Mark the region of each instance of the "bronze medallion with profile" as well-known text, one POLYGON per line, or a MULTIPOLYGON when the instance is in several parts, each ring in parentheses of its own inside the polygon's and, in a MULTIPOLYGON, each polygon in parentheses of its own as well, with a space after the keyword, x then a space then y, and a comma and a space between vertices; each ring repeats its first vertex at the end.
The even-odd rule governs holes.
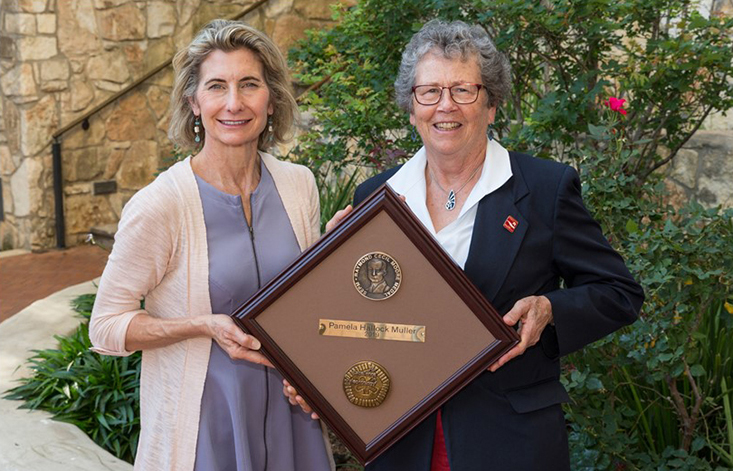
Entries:
POLYGON ((355 265, 353 273, 354 286, 359 293, 366 298, 372 300, 384 300, 394 295, 399 288, 402 280, 402 272, 400 267, 394 258, 387 254, 382 252, 371 252, 361 257, 355 265))
POLYGON ((370 408, 380 406, 385 399, 390 389, 390 378, 385 368, 379 364, 373 361, 360 361, 352 366, 344 375, 343 385, 344 391, 348 399, 351 403, 361 407, 370 408))

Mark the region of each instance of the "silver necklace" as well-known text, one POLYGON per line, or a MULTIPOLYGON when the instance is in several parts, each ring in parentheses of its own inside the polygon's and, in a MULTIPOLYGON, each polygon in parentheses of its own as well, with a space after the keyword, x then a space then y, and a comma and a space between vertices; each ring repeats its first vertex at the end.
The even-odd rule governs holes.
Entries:
POLYGON ((438 187, 443 192, 448 194, 448 198, 444 206, 446 210, 451 211, 455 208, 456 204, 456 196, 472 179, 475 176, 479 169, 483 167, 483 160, 476 168, 465 182, 455 192, 452 188, 450 191, 446 191, 439 183, 435 177, 429 165, 428 164, 428 169, 431 179, 438 187))

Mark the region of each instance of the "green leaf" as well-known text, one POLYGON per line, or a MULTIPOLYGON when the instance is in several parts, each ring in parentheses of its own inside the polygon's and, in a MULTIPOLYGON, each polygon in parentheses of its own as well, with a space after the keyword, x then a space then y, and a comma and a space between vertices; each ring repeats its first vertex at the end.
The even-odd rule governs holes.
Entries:
POLYGON ((587 380, 586 385, 590 390, 599 390, 603 389, 603 383, 596 377, 592 377, 587 380))
POLYGON ((607 127, 603 126, 597 126, 590 123, 588 123, 588 129, 590 133, 594 138, 599 139, 599 140, 603 138, 607 131, 607 127))
POLYGON ((698 364, 694 364, 690 369, 690 373, 694 376, 697 377, 705 375, 705 370, 702 365, 698 364))

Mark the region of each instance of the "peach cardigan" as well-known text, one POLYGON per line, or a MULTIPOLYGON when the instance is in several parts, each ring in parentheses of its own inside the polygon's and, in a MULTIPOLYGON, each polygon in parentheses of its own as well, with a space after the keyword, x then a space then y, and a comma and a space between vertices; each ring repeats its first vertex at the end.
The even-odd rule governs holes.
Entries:
MULTIPOLYGON (((213 313, 209 296, 207 243, 202 204, 189 157, 162 173, 156 180, 133 196, 124 208, 113 248, 100 282, 89 328, 94 351, 102 354, 124 356, 133 353, 125 349, 125 337, 131 319, 142 311, 162 319, 213 313), (145 310, 140 309, 140 301, 145 298, 145 310)), ((193 470, 201 402, 212 339, 201 337, 178 342, 166 347, 143 351, 140 395, 141 413, 141 432, 135 465, 135 470, 193 470)), ((302 251, 319 238, 320 217, 319 198, 313 174, 305 167, 281 161, 268 154, 260 152, 260 157, 271 174, 302 251)), ((329 455, 330 448, 324 434, 329 455)))

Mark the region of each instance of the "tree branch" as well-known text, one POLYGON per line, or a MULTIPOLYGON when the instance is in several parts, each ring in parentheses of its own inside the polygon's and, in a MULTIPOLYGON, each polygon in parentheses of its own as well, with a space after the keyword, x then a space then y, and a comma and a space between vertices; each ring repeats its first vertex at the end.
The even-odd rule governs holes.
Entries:
POLYGON ((686 437, 691 426, 691 419, 684 403, 684 399, 677 389, 676 380, 667 374, 664 379, 670 389, 670 393, 674 408, 677 413, 679 419, 682 427, 683 441, 684 443, 684 437, 686 437))
POLYGON ((694 430, 699 419, 700 411, 703 401, 703 397, 691 372, 687 362, 685 362, 685 373, 689 381, 695 398, 695 402, 692 411, 690 429, 683 442, 683 448, 685 451, 689 451, 693 436, 694 430))
POLYGON ((680 140, 676 146, 671 151, 669 155, 665 158, 656 163, 651 165, 649 169, 645 171, 641 178, 642 182, 644 180, 656 170, 672 160, 683 146, 684 146, 700 127, 705 119, 713 109, 713 105, 709 105, 701 117, 690 132, 688 132, 684 138, 680 140))

